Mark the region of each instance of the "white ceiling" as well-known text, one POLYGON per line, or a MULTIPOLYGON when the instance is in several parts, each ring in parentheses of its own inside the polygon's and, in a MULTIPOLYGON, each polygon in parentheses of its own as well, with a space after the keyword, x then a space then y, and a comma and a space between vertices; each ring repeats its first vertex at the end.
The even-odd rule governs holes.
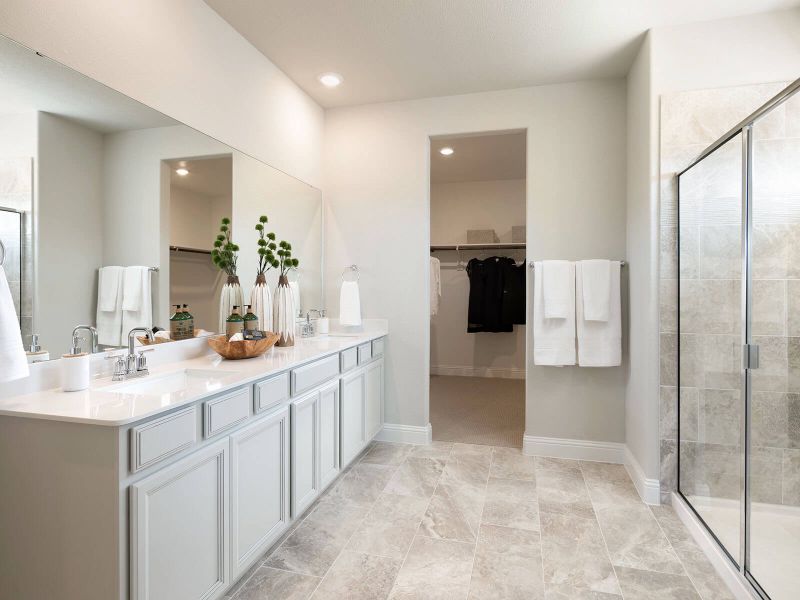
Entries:
POLYGON ((0 114, 18 114, 30 111, 39 111, 51 113, 73 120, 101 133, 180 124, 161 113, 50 59, 38 55, 34 52, 0 35, 0 114))
POLYGON ((184 189, 199 195, 210 197, 232 196, 232 156, 222 156, 222 157, 186 160, 173 160, 168 162, 171 169, 171 185, 184 189), (174 171, 181 165, 190 171, 187 176, 180 176, 174 171))
POLYGON ((476 181, 526 179, 526 133, 522 131, 464 136, 437 137, 431 140, 431 184, 476 181), (443 147, 451 147, 455 152, 449 156, 444 156, 438 151, 443 147))
POLYGON ((578 80, 626 76, 644 32, 653 27, 720 19, 797 6, 799 0, 335 0, 204 0, 321 105, 327 107, 468 93, 578 80), (342 74, 345 83, 335 89, 324 88, 316 78, 328 70, 342 74))

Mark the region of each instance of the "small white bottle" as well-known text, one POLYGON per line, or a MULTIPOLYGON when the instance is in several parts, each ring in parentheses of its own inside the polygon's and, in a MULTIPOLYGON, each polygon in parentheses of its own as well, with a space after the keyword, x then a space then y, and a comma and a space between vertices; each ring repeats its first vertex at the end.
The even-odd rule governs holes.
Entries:
POLYGON ((90 379, 90 372, 91 354, 82 352, 80 348, 80 339, 76 334, 73 338, 72 348, 69 353, 62 355, 61 366, 61 386, 64 392, 82 391, 89 387, 90 379))

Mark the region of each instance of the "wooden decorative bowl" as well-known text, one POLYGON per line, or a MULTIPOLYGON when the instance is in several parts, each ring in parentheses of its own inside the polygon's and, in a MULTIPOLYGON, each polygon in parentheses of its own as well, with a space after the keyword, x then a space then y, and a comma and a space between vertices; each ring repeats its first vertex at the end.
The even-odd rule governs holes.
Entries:
POLYGON ((208 338, 208 344, 215 352, 224 358, 230 360, 235 360, 253 358, 262 355, 279 341, 281 335, 271 332, 267 332, 267 337, 260 340, 247 340, 230 342, 227 335, 222 335, 212 336, 208 338))

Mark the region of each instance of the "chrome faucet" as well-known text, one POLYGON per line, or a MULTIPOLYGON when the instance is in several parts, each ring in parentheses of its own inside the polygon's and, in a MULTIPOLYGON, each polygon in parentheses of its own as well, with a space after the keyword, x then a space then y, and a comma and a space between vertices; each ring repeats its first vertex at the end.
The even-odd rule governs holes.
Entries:
POLYGON ((136 327, 130 330, 128 337, 128 352, 126 359, 125 375, 128 377, 137 377, 149 375, 145 353, 153 350, 142 350, 136 353, 135 348, 135 335, 138 331, 144 333, 149 341, 154 342, 154 335, 152 329, 144 327, 136 327))
MULTIPOLYGON (((98 353, 98 333, 95 327, 90 325, 77 325, 73 330, 72 335, 73 341, 78 337, 77 335, 78 331, 83 330, 88 331, 91 335, 91 353, 98 353)), ((78 353, 75 350, 76 346, 73 343, 73 353, 78 353)))

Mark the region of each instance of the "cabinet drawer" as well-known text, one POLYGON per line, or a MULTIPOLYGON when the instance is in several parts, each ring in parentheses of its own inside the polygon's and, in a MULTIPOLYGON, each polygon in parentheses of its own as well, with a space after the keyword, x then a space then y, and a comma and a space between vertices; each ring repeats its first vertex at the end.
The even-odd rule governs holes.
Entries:
POLYGON ((278 405, 289 398, 289 373, 285 372, 264 381, 255 384, 254 407, 254 412, 259 413, 265 411, 278 405))
POLYGON ((300 394, 315 387, 327 380, 339 374, 339 355, 333 355, 295 369, 291 372, 292 382, 292 396, 300 394))
POLYGON ((204 402, 204 437, 210 437, 247 420, 250 414, 250 387, 204 402))
POLYGON ((192 406, 138 426, 131 428, 131 471, 136 472, 160 461, 194 444, 196 440, 197 425, 196 420, 196 408, 192 406))
POLYGON ((376 358, 384 355, 384 339, 380 338, 372 342, 372 357, 376 358))
POLYGON ((372 357, 372 347, 370 343, 366 343, 358 346, 358 361, 359 365, 364 364, 370 361, 372 357))
POLYGON ((358 352, 356 347, 350 348, 341 352, 340 356, 341 358, 341 372, 345 372, 357 366, 358 362, 358 352))

